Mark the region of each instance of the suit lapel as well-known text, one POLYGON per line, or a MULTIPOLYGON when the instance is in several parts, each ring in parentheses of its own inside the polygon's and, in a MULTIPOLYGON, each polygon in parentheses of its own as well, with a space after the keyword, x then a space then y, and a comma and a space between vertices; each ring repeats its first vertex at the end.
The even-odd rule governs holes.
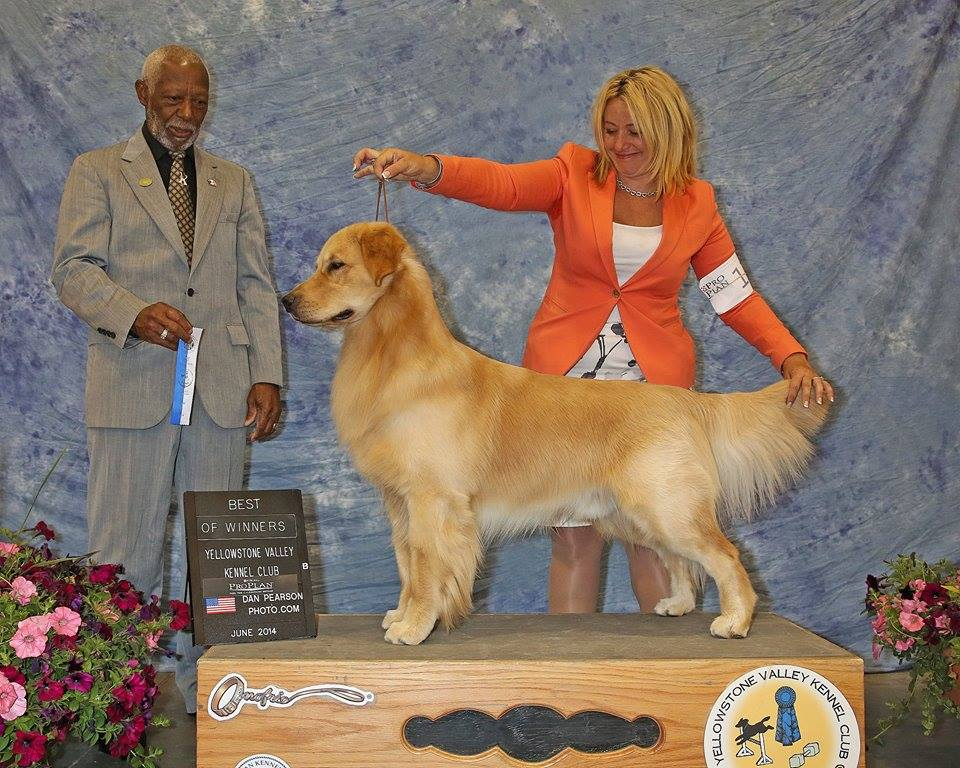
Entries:
POLYGON ((197 181, 197 205, 192 265, 194 270, 202 258, 212 236, 219 217, 223 198, 222 179, 219 178, 217 171, 218 166, 215 158, 199 148, 195 148, 195 157, 197 181))
POLYGON ((615 176, 613 172, 609 173, 603 186, 598 186, 591 170, 588 174, 587 185, 593 225, 599 252, 605 269, 614 286, 619 285, 614 264, 612 250, 612 230, 615 184, 615 176))
POLYGON ((138 200, 157 225, 163 235, 186 263, 186 257, 175 215, 154 158, 140 130, 139 129, 129 141, 121 157, 121 171, 138 200))
POLYGON ((659 245, 645 264, 627 280, 623 287, 627 287, 633 283, 640 277, 652 271, 656 270, 657 266, 669 258, 679 243, 686 224, 691 197, 687 194, 680 195, 666 195, 663 200, 663 208, 662 213, 663 227, 661 240, 659 245))

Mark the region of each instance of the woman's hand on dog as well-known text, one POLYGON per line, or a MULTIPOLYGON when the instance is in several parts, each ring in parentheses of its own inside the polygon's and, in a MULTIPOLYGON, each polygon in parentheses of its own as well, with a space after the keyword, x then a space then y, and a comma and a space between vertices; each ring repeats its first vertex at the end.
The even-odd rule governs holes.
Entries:
POLYGON ((830 383, 816 372, 810 364, 806 355, 801 353, 794 353, 785 359, 782 366, 783 377, 790 382, 785 404, 792 405, 801 393, 804 407, 808 407, 810 402, 811 394, 815 395, 816 402, 822 405, 824 396, 828 398, 830 402, 834 402, 834 392, 830 383))
POLYGON ((436 179, 440 171, 439 163, 435 157, 423 155, 407 150, 393 147, 378 149, 366 147, 355 153, 353 160, 354 178, 358 179, 372 175, 380 179, 418 182, 422 184, 428 184, 436 179))

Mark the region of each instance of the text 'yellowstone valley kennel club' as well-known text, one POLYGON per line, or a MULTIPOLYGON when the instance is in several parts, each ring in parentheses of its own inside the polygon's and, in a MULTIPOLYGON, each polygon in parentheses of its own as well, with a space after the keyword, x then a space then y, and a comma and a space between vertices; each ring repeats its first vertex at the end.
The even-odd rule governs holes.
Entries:
POLYGON ((738 766, 786 766, 790 768, 857 768, 860 756, 860 729, 853 709, 841 691, 824 676, 810 669, 789 665, 769 665, 749 671, 732 682, 718 698, 710 711, 704 735, 704 755, 709 768, 734 768, 738 766))

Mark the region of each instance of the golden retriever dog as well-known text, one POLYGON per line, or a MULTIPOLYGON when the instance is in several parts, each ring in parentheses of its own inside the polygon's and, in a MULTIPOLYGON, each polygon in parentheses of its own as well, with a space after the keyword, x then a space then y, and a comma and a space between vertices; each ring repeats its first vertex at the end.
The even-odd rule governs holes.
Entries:
POLYGON ((661 615, 682 615, 693 610, 703 571, 717 582, 721 613, 711 624, 710 633, 725 638, 747 635, 757 599, 737 550, 720 529, 723 517, 745 518, 797 477, 813 451, 810 439, 826 419, 826 406, 785 406, 786 381, 750 393, 708 394, 648 383, 584 380, 542 374, 493 360, 457 341, 445 325, 435 301, 428 273, 397 229, 387 223, 357 223, 331 235, 318 255, 315 273, 283 297, 283 305, 297 321, 327 329, 344 329, 343 343, 332 387, 332 414, 340 438, 361 473, 381 491, 389 518, 401 585, 398 606, 384 615, 385 640, 397 644, 420 644, 439 622, 450 630, 471 611, 473 583, 488 538, 550 525, 571 508, 583 513, 603 535, 651 547, 659 553, 670 574, 671 593, 654 608, 661 615))

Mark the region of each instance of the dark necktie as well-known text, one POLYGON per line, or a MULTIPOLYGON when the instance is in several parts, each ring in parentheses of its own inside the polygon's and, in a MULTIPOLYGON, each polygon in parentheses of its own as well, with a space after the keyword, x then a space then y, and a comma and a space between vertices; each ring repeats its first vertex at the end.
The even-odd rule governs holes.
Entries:
POLYGON ((189 190, 187 177, 184 170, 184 151, 175 151, 170 153, 172 160, 168 191, 169 198, 174 211, 184 247, 188 265, 192 263, 192 253, 194 233, 194 212, 189 190))

